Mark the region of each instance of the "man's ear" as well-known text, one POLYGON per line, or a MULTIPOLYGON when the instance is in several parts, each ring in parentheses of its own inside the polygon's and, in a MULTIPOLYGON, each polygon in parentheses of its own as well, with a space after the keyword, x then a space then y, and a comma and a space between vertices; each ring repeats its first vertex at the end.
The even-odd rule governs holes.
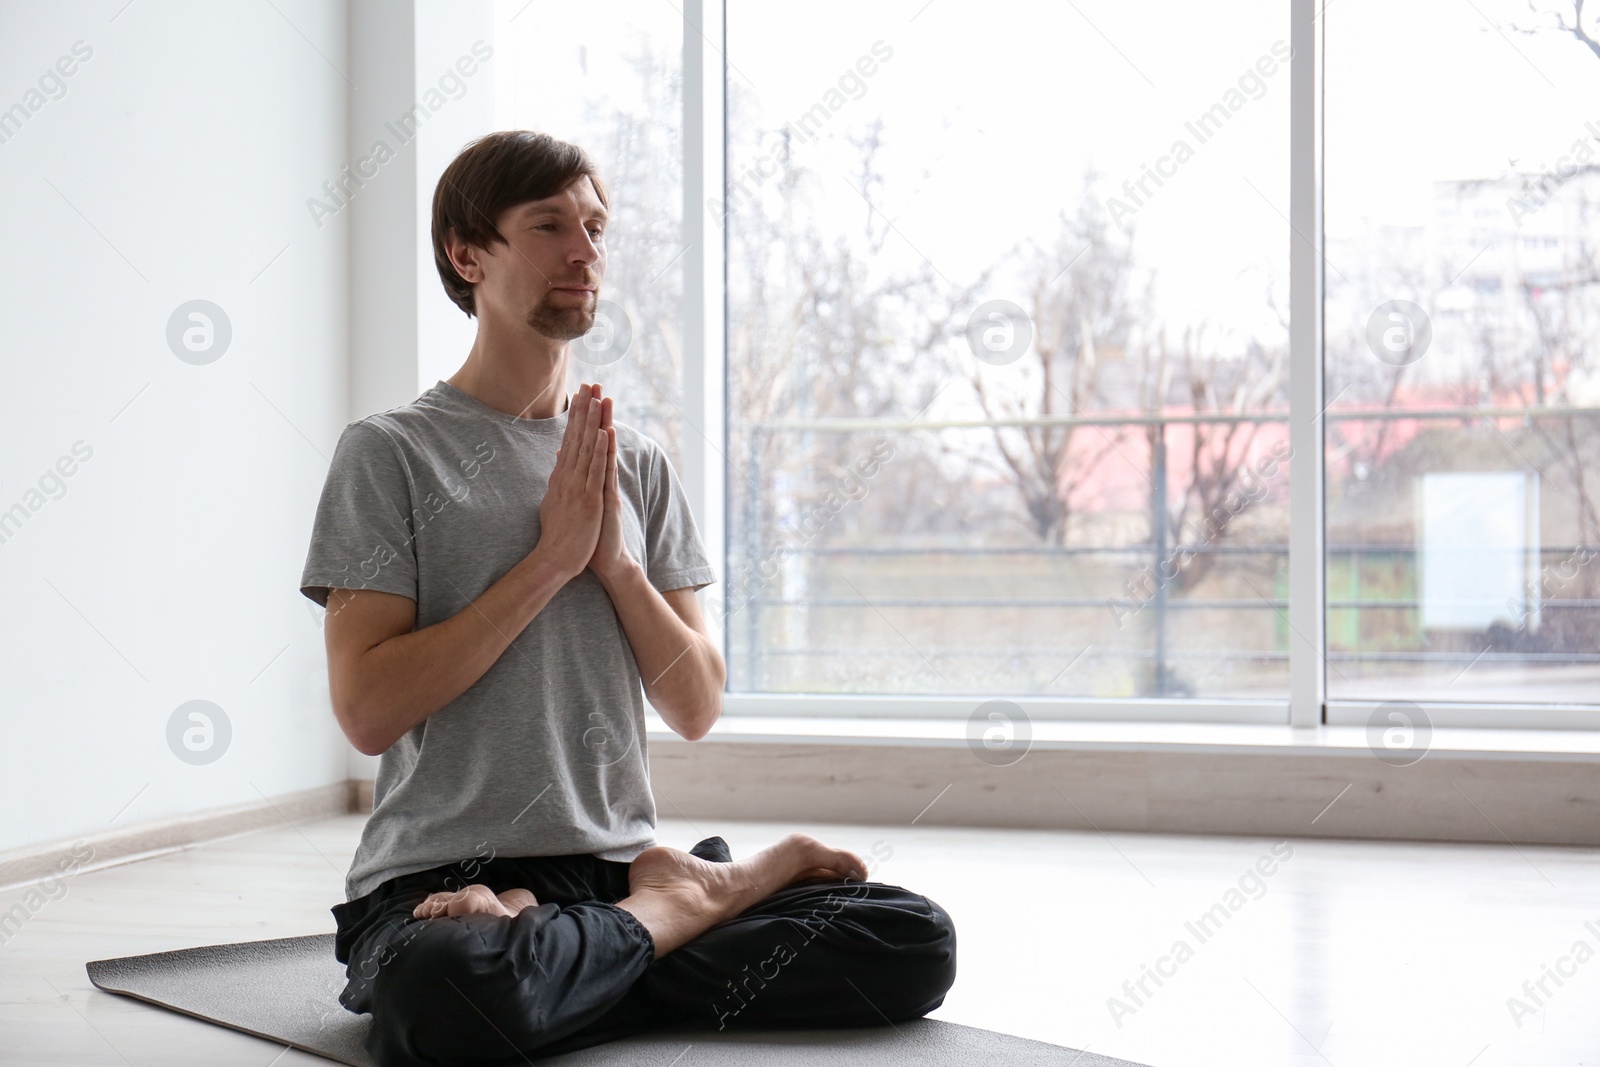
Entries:
POLYGON ((446 241, 446 250, 453 267, 463 280, 471 284, 483 282, 483 271, 478 262, 479 249, 461 239, 455 228, 451 227, 448 231, 446 241))

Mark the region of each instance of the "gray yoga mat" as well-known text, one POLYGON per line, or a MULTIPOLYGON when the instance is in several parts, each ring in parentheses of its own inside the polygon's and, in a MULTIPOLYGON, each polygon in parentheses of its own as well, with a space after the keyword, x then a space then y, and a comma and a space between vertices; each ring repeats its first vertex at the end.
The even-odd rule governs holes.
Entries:
MULTIPOLYGON (((370 1017, 347 1012, 336 998, 345 985, 344 967, 334 958, 332 933, 213 946, 88 962, 87 973, 95 986, 357 1067, 375 1067, 362 1044, 370 1017)), ((824 1063, 858 1067, 962 1067, 981 1062, 1060 1067, 1142 1067, 1131 1062, 943 1021, 923 1018, 890 1026, 831 1030, 732 1032, 683 1025, 625 1038, 538 1061, 556 1067, 652 1067, 675 1062, 684 1067, 784 1067, 824 1063), (693 1052, 678 1060, 688 1046, 693 1052)))

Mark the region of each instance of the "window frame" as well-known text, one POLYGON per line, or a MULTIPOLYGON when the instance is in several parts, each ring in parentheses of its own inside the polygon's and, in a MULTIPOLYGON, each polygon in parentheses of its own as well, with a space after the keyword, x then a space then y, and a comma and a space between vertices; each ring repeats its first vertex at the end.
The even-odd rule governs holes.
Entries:
MULTIPOLYGON (((1325 725, 1365 725, 1379 701, 1328 699, 1326 670, 1325 433, 1323 158, 1325 39, 1322 10, 1327 0, 1289 0, 1290 74, 1289 333, 1291 473, 1288 542, 1289 685, 1285 700, 1147 698, 1040 698, 1005 696, 1029 716, 1040 720, 1270 724, 1312 729, 1325 725)), ((684 418, 703 432, 685 435, 683 483, 709 552, 721 565, 722 580, 705 589, 712 637, 726 659, 731 655, 723 602, 729 569, 727 525, 727 232, 712 206, 724 203, 727 166, 726 119, 726 0, 686 0, 683 6, 684 162, 684 418)), ((918 695, 728 692, 723 697, 724 711, 739 715, 805 717, 963 718, 994 694, 918 695)), ((1406 702, 1425 710, 1433 726, 1600 729, 1600 706, 1406 702)))

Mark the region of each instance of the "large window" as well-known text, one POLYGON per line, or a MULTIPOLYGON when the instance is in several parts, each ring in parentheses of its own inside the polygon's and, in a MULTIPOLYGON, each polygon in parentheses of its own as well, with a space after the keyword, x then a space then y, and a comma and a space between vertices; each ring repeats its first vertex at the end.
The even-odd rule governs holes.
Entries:
POLYGON ((1343 0, 1327 14, 1326 251, 1327 682, 1331 699, 1593 703, 1600 674, 1600 576, 1596 460, 1600 458, 1600 168, 1595 165, 1600 56, 1518 0, 1437 9, 1427 4, 1343 0))
POLYGON ((1284 4, 1271 0, 1233 4, 1225 22, 1203 5, 1039 4, 810 4, 803 11, 747 0, 727 3, 730 684, 736 691, 1114 697, 1285 697, 1288 640, 1283 619, 1287 496, 1288 38, 1284 4))
POLYGON ((1412 700, 1467 721, 1555 725, 1593 715, 1600 662, 1600 421, 1600 162, 1595 156, 1600 27, 1502 0, 1439 10, 1418 0, 1239 0, 1226 13, 1195 4, 813 3, 802 9, 743 0, 609 5, 606 18, 501 0, 502 125, 550 129, 595 153, 616 190, 607 288, 621 315, 576 354, 680 465, 725 557, 713 612, 741 709, 811 710, 873 695, 888 714, 967 714, 977 701, 1007 697, 1046 714, 1296 722, 1361 721, 1373 705, 1412 700), (686 342, 725 313, 726 345, 686 342))
POLYGON ((695 432, 682 417, 682 174, 682 17, 672 5, 652 0, 611 0, 600 19, 594 7, 502 0, 497 6, 497 127, 537 129, 583 147, 596 162, 612 195, 606 239, 608 263, 593 331, 572 343, 571 390, 581 381, 597 381, 614 400, 615 419, 635 426, 660 443, 675 464, 681 464, 682 434, 695 432))

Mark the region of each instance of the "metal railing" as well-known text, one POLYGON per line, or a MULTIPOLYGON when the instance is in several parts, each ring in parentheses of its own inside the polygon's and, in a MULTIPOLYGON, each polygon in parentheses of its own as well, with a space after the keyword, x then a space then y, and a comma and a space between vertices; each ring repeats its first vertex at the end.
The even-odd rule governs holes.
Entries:
MULTIPOLYGON (((1145 559, 1158 567, 1180 552, 1220 555, 1287 556, 1287 543, 1188 545, 1168 542, 1166 429, 1175 425, 1287 424, 1285 412, 1253 414, 1193 413, 1135 413, 1088 415, 1049 415, 995 419, 847 418, 783 419, 733 424, 730 429, 750 435, 748 486, 762 487, 759 446, 765 434, 920 432, 1007 427, 1145 427, 1149 435, 1151 540, 1119 545, 1016 546, 786 546, 782 554, 808 556, 989 556, 1022 555, 1052 557, 1117 556, 1145 559)), ((1104 648, 1104 654, 1151 660, 1155 693, 1167 691, 1169 661, 1223 656, 1243 662, 1285 660, 1286 649, 1171 649, 1168 638, 1169 613, 1208 610, 1286 610, 1289 602, 1281 597, 1202 599, 1169 596, 1166 582, 1158 582, 1150 599, 1103 597, 872 597, 870 605, 938 610, 972 608, 1049 608, 1105 611, 1116 606, 1150 612, 1151 648, 1104 648)), ((1459 421, 1481 427, 1499 420, 1592 419, 1600 417, 1600 407, 1522 407, 1470 405, 1422 409, 1341 410, 1323 413, 1324 424, 1381 420, 1459 421)), ((759 662, 762 656, 865 655, 922 655, 913 649, 838 649, 765 647, 761 633, 761 611, 769 607, 867 607, 861 597, 791 597, 756 595, 744 599, 744 653, 748 680, 760 677, 759 662)), ((1495 661, 1584 663, 1600 661, 1597 652, 1505 652, 1497 654, 1417 650, 1324 650, 1328 661, 1411 661, 1444 663, 1477 657, 1495 661)), ((1380 543, 1348 543, 1326 545, 1323 567, 1338 557, 1350 562, 1371 555, 1416 556, 1418 546, 1380 543)), ((1420 611, 1420 599, 1392 596, 1379 599, 1329 599, 1328 611, 1420 611)), ((762 559, 761 498, 745 491, 746 559, 762 559)), ((1540 545, 1540 560, 1568 558, 1580 551, 1600 552, 1600 545, 1540 545)), ((1600 609, 1600 599, 1539 599, 1540 610, 1600 609)), ((1047 650, 1018 648, 1002 654, 1052 654, 1047 650)), ((972 649, 972 654, 994 656, 1001 649, 972 649)))

